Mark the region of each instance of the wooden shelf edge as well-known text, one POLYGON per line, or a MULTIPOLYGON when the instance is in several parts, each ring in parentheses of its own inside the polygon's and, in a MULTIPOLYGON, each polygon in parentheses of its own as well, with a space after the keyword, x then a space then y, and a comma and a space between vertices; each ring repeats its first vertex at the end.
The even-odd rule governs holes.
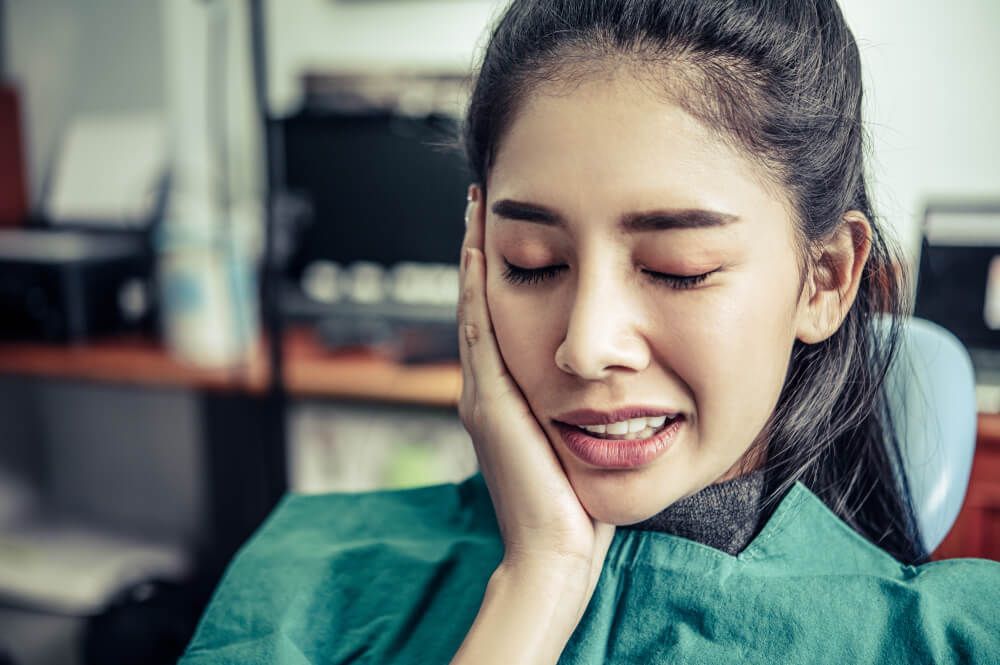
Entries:
MULTIPOLYGON (((73 346, 38 343, 0 343, 0 374, 5 374, 153 387, 262 393, 269 387, 265 345, 263 340, 245 366, 232 369, 207 369, 190 365, 173 358, 163 346, 152 339, 139 337, 122 337, 73 346)), ((405 366, 366 351, 330 353, 310 329, 292 328, 287 333, 284 346, 284 371, 286 391, 293 397, 334 398, 445 407, 456 407, 461 389, 461 371, 458 363, 405 366)))

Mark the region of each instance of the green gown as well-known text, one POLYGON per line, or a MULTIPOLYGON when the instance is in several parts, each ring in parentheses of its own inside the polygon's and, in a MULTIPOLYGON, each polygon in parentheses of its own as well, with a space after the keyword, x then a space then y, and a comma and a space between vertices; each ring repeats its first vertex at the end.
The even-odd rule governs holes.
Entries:
MULTIPOLYGON (((978 559, 956 559, 915 566, 903 565, 853 531, 804 485, 798 482, 784 497, 762 530, 737 557, 666 532, 618 529, 608 551, 602 574, 587 610, 563 652, 560 663, 797 663, 1000 663, 1000 563, 978 559)), ((448 663, 465 636, 479 608, 488 579, 501 558, 503 548, 483 476, 478 473, 459 483, 415 489, 350 494, 288 495, 231 563, 182 659, 182 665, 277 663, 292 665, 330 663, 448 663)))

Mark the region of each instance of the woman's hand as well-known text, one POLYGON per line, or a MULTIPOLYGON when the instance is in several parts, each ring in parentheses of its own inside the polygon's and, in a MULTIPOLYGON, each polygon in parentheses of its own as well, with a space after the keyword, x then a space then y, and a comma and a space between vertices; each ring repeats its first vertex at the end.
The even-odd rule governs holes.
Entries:
MULTIPOLYGON (((483 250, 485 204, 478 186, 471 186, 460 274, 459 341, 463 383, 459 412, 463 424, 470 433, 481 470, 491 495, 505 549, 503 560, 490 584, 495 587, 493 596, 514 612, 518 604, 548 615, 534 618, 561 640, 556 658, 581 617, 593 592, 616 527, 595 521, 582 507, 550 443, 518 387, 504 365, 493 331, 486 299, 486 262, 483 250), (519 586, 521 596, 532 594, 531 604, 507 591, 519 586), (555 600, 557 604, 544 610, 546 598, 555 600)), ((485 603, 459 655, 467 651, 473 634, 487 632, 482 625, 484 618, 503 614, 487 611, 485 603)), ((500 636, 509 648, 511 635, 500 636)), ((492 598, 488 588, 486 599, 492 598)))

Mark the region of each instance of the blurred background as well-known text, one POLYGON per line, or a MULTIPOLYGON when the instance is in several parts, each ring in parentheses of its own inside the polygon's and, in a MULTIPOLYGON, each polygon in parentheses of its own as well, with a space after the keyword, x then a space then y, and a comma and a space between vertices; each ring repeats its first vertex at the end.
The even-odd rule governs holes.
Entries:
MULTIPOLYGON (((226 563, 286 491, 317 492, 406 487, 459 480, 476 471, 475 455, 454 409, 461 388, 454 327, 458 259, 468 174, 453 139, 468 95, 471 66, 504 2, 482 0, 0 0, 0 664, 165 663, 176 661, 226 563)), ((937 555, 1000 557, 1000 264, 1000 43, 1000 5, 993 1, 841 0, 864 56, 875 207, 899 238, 919 282, 915 287, 917 314, 946 326, 969 347, 977 367, 980 438, 963 515, 937 555)))

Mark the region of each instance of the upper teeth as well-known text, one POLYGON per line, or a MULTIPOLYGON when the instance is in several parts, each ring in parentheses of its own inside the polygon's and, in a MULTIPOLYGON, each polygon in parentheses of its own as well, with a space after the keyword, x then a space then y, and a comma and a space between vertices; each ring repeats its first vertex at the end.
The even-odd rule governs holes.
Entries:
POLYGON ((666 414, 654 417, 640 417, 608 424, 585 426, 581 428, 593 433, 604 434, 622 434, 638 432, 648 428, 654 429, 663 425, 667 418, 666 414))

